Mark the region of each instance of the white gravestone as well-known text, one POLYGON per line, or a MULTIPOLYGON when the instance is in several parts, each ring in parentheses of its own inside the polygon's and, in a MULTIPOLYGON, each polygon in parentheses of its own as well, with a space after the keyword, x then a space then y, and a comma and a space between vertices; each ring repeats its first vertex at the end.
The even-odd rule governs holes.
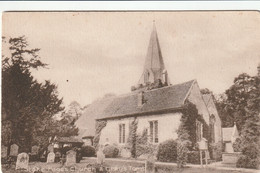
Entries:
POLYGON ((100 150, 102 149, 98 150, 97 155, 97 164, 103 164, 105 160, 105 156, 102 150, 100 150))
POLYGON ((54 152, 50 152, 47 157, 47 163, 54 163, 55 159, 55 155, 54 152))
POLYGON ((18 152, 19 146, 15 144, 12 144, 10 148, 10 156, 17 156, 18 154, 18 152))
POLYGON ((66 166, 72 165, 76 163, 76 152, 72 150, 71 150, 67 152, 66 155, 66 166))
POLYGON ((1 158, 6 158, 7 156, 7 147, 3 145, 1 145, 1 158))
POLYGON ((28 170, 29 158, 28 154, 26 153, 20 153, 17 157, 16 166, 16 170, 21 169, 23 169, 28 170))

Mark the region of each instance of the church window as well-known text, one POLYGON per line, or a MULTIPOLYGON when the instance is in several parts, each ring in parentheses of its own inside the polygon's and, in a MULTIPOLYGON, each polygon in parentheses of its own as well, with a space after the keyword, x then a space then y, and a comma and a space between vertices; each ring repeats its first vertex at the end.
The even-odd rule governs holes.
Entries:
POLYGON ((214 142, 215 142, 215 127, 214 129, 215 123, 215 116, 212 114, 210 117, 210 127, 211 141, 214 142))
POLYGON ((196 140, 197 142, 201 141, 202 137, 203 137, 203 125, 200 121, 196 120, 196 140))
POLYGON ((154 143, 158 143, 159 142, 158 133, 158 121, 151 121, 149 122, 150 126, 150 142, 154 143))
POLYGON ((119 124, 119 143, 125 143, 125 124, 119 124))

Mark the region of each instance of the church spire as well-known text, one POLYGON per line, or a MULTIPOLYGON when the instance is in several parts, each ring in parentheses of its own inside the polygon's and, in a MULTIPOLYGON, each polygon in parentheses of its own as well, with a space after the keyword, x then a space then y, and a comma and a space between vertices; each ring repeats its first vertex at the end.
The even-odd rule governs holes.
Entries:
POLYGON ((158 82, 161 82, 164 86, 169 84, 168 76, 165 67, 163 59, 159 42, 156 28, 155 23, 154 21, 153 25, 153 29, 151 34, 147 52, 145 61, 144 70, 142 75, 138 83, 140 85, 154 84, 158 82))

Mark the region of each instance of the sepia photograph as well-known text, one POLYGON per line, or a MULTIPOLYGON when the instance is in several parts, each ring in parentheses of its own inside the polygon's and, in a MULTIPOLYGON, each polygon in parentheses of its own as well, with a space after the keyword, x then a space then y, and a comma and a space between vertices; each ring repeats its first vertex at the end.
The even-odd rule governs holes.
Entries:
POLYGON ((6 173, 50 173, 54 172, 119 173, 209 173, 255 173, 260 172, 260 11, 59 11, 17 12, 8 11, 2 13, 2 67, 1 132, 1 172, 6 173))

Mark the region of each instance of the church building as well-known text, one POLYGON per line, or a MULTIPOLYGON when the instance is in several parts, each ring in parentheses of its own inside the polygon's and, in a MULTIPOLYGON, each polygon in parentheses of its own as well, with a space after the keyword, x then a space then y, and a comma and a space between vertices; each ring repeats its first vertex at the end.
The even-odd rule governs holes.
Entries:
MULTIPOLYGON (((84 114, 76 123, 80 130, 81 137, 94 135, 94 124, 92 123, 88 128, 89 121, 94 119, 97 121, 106 121, 106 125, 101 131, 99 141, 100 146, 108 143, 122 146, 126 145, 128 138, 130 125, 134 119, 138 120, 137 134, 141 134, 145 129, 149 136, 149 142, 156 145, 169 139, 177 139, 177 129, 179 128, 182 111, 184 104, 188 101, 194 104, 202 117, 210 128, 212 141, 217 143, 222 140, 221 122, 212 97, 210 94, 202 95, 197 80, 191 80, 183 83, 171 85, 167 71, 165 67, 156 29, 154 25, 151 35, 144 66, 143 72, 137 84, 131 87, 131 92, 123 95, 105 98, 94 102, 86 109, 84 114)), ((198 142, 203 136, 203 125, 198 121, 195 129, 197 133, 196 135, 198 142)))

